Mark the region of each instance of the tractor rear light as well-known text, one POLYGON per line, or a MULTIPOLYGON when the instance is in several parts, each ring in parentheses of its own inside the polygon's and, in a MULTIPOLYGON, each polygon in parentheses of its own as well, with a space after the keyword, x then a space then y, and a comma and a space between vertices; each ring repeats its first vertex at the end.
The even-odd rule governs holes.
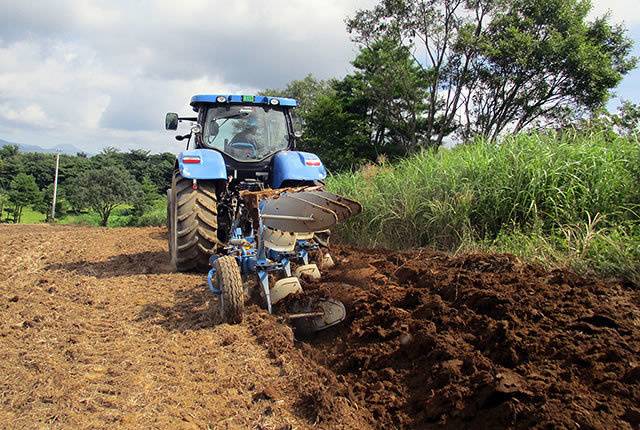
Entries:
POLYGON ((200 158, 199 156, 186 156, 181 160, 186 164, 199 164, 201 159, 200 158))
POLYGON ((271 98, 269 101, 270 104, 273 105, 279 105, 279 100, 275 98, 271 98))
POLYGON ((305 159, 305 164, 309 166, 319 166, 321 165, 321 161, 318 159, 305 159))
POLYGON ((218 96, 216 99, 217 102, 220 103, 225 103, 227 100, 228 99, 224 96, 218 96))

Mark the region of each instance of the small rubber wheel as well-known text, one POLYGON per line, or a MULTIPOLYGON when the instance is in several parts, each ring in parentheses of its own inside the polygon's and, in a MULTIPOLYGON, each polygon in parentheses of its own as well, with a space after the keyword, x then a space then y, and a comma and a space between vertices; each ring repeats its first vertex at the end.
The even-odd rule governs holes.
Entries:
POLYGON ((244 294, 241 276, 237 260, 232 256, 224 256, 215 260, 213 266, 216 270, 215 275, 216 288, 223 291, 219 298, 220 310, 220 314, 223 322, 231 324, 236 324, 242 322, 244 310, 244 294))

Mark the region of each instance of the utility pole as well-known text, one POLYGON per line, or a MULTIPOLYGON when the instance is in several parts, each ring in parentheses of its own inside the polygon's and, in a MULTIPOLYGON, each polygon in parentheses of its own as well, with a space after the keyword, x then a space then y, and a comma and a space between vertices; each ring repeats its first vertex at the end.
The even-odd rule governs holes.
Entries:
POLYGON ((51 221, 52 223, 55 219, 55 210, 56 204, 57 186, 58 177, 59 163, 59 157, 61 150, 57 148, 56 153, 56 160, 55 175, 54 180, 53 195, 53 199, 51 215, 51 221))

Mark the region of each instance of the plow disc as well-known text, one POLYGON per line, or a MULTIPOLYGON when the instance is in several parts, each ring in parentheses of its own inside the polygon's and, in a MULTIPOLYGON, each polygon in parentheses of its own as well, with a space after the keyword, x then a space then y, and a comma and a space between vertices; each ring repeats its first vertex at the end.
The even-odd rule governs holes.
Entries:
POLYGON ((264 226, 285 232, 306 233, 317 232, 327 230, 338 223, 358 214, 362 211, 362 205, 356 201, 327 191, 320 187, 300 187, 277 190, 260 191, 256 192, 244 191, 241 195, 249 207, 254 209, 254 216, 257 215, 262 219, 264 226))
POLYGON ((325 230, 330 228, 338 222, 338 218, 335 212, 330 209, 299 198, 295 195, 283 195, 276 199, 266 200, 262 206, 260 213, 264 225, 270 228, 289 232, 304 233, 325 230))
POLYGON ((337 300, 330 298, 300 298, 290 305, 288 318, 291 323, 299 334, 309 334, 329 328, 343 321, 346 316, 346 311, 344 305, 337 300))

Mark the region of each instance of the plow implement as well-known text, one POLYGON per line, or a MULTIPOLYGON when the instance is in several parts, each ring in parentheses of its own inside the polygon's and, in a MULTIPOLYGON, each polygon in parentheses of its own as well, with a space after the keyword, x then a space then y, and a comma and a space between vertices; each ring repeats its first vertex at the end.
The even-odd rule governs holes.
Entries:
MULTIPOLYGON (((223 320, 227 322, 240 322, 244 306, 244 295, 248 293, 250 276, 255 276, 267 309, 271 314, 277 306, 284 317, 300 334, 322 330, 340 323, 346 316, 344 305, 334 298, 313 297, 305 295, 300 282, 300 277, 320 278, 318 264, 309 262, 312 251, 320 250, 322 241, 316 239, 338 223, 362 212, 362 205, 356 201, 328 192, 322 187, 300 187, 274 190, 240 192, 252 224, 252 231, 248 232, 239 227, 233 229, 233 236, 225 247, 224 256, 213 255, 210 260, 212 268, 209 272, 208 281, 211 291, 220 296, 220 307, 223 320), (292 262, 297 267, 292 272, 292 262)), ((322 250, 321 267, 329 267, 334 263, 326 250, 322 250)))

